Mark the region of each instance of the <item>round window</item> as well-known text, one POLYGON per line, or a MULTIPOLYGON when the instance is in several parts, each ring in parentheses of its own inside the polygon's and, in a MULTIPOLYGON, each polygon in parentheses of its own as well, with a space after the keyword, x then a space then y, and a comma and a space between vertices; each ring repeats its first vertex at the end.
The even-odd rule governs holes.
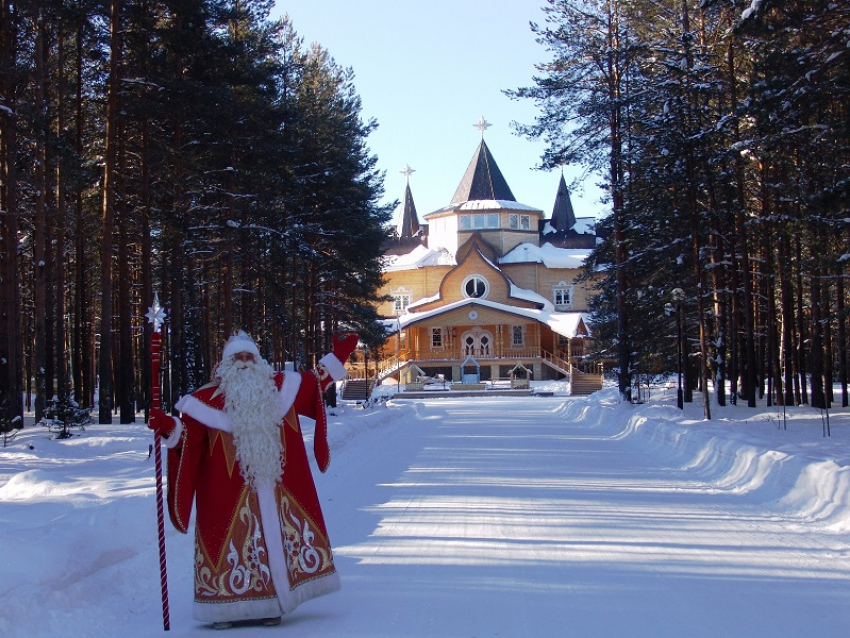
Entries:
POLYGON ((486 279, 485 279, 479 275, 473 275, 464 279, 463 288, 463 294, 469 298, 482 298, 486 297, 489 288, 486 279))

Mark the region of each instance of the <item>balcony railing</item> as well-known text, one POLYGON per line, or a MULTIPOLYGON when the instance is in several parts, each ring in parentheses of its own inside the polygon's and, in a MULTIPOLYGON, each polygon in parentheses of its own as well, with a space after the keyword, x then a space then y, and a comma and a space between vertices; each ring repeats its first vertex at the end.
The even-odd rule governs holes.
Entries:
POLYGON ((493 353, 485 349, 464 349, 460 352, 428 352, 424 353, 406 352, 384 358, 377 362, 370 360, 367 374, 362 361, 349 364, 349 379, 359 379, 376 376, 381 379, 391 376, 410 363, 424 363, 435 364, 444 363, 458 365, 470 356, 480 363, 490 363, 502 361, 521 361, 530 362, 537 361, 544 362, 566 374, 570 374, 571 366, 566 359, 544 350, 533 348, 516 348, 497 353, 493 353))

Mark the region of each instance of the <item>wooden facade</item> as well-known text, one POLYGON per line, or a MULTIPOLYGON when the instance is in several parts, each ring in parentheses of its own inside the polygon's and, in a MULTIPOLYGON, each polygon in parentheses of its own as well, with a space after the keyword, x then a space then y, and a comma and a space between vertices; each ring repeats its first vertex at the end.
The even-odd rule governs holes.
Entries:
MULTIPOLYGON (((425 376, 455 382, 467 381, 473 367, 480 381, 514 378, 516 370, 527 370, 535 380, 563 378, 584 361, 591 350, 591 335, 587 323, 588 300, 593 293, 592 282, 581 279, 583 259, 595 243, 595 236, 585 238, 586 249, 564 249, 547 242, 546 237, 553 232, 542 211, 515 201, 483 139, 450 206, 425 216, 426 225, 404 217, 416 214, 408 184, 399 228, 418 228, 416 237, 406 237, 401 233, 388 246, 383 294, 392 300, 380 304, 376 310, 384 318, 390 335, 372 361, 367 375, 379 381, 390 376, 403 382, 411 376, 403 372, 413 366, 425 376)), ((352 370, 354 376, 364 373, 366 361, 352 370)), ((556 229, 558 238, 569 234, 569 229, 556 229)), ((560 188, 557 201, 564 199, 560 188)))

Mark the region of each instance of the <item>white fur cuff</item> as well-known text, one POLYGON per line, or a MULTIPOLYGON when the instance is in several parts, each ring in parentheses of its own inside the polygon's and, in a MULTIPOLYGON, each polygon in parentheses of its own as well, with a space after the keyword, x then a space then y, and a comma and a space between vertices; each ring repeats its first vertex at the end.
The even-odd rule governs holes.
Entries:
POLYGON ((175 427, 171 434, 167 437, 163 437, 166 446, 169 450, 175 447, 180 443, 183 429, 182 421, 176 417, 172 417, 175 423, 175 427))
POLYGON ((333 353, 329 353, 320 359, 319 363, 325 366, 334 381, 337 381, 346 377, 347 375, 347 371, 342 363, 333 353))

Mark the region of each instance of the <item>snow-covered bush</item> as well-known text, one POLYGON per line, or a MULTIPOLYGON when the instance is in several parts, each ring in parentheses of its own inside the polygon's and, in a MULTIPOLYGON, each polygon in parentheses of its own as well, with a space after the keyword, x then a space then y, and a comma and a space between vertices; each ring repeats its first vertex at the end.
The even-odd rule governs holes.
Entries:
POLYGON ((69 397, 59 398, 55 397, 47 402, 42 420, 38 423, 55 433, 55 438, 60 439, 69 438, 73 435, 71 429, 77 429, 84 430, 86 425, 93 421, 90 408, 81 407, 77 402, 69 397))

